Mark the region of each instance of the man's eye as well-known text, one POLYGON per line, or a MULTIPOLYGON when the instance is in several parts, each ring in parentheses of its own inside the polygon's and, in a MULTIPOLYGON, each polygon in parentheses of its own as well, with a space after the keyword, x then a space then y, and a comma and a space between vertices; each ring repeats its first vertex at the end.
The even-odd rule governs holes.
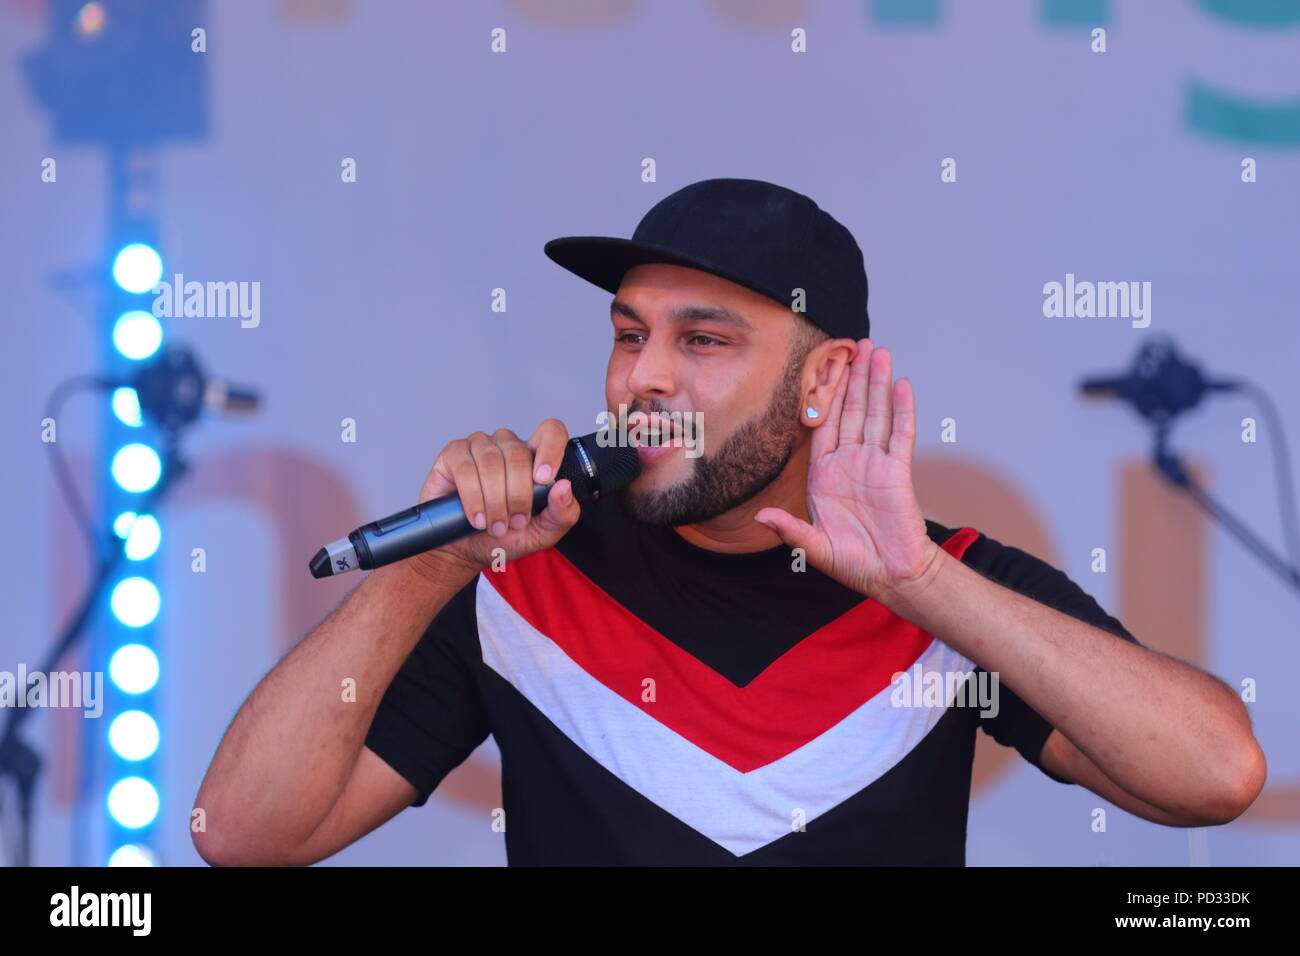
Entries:
MULTIPOLYGON (((696 333, 687 339, 688 344, 696 344, 706 346, 722 345, 721 340, 708 335, 696 333)), ((628 331, 616 335, 615 341, 620 343, 635 344, 641 344, 644 337, 643 333, 628 331)))

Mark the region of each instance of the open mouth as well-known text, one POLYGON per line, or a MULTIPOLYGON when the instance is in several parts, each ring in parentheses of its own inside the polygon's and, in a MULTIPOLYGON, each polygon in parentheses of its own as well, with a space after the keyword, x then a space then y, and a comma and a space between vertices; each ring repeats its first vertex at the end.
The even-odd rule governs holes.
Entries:
POLYGON ((628 438, 630 444, 640 447, 653 447, 665 445, 681 445, 682 433, 680 425, 668 418, 657 416, 634 415, 628 417, 628 438))

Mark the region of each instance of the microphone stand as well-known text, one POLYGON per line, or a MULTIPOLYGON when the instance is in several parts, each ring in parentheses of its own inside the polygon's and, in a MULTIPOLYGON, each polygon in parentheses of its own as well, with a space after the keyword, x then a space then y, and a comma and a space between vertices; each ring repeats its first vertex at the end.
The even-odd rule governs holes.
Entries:
POLYGON ((1266 565, 1300 593, 1300 571, 1285 560, 1193 479, 1186 469, 1180 456, 1168 447, 1170 424, 1168 419, 1153 422, 1154 439, 1153 462, 1157 470, 1173 484, 1183 490, 1205 511, 1236 537, 1266 565))
MULTIPOLYGON (((19 810, 19 830, 14 865, 30 867, 32 810, 35 788, 41 767, 40 755, 17 736, 18 730, 33 708, 16 706, 9 709, 0 739, 0 787, 11 777, 17 793, 19 810)), ((76 610, 43 663, 41 673, 51 673, 64 656, 80 639, 107 586, 125 557, 126 538, 119 538, 110 525, 107 536, 107 547, 101 554, 90 584, 76 610)), ((138 514, 155 512, 175 483, 188 471, 189 465, 180 455, 179 443, 182 426, 165 429, 165 450, 162 473, 157 483, 143 502, 138 514)), ((23 686, 16 691, 25 695, 27 688, 23 686)))

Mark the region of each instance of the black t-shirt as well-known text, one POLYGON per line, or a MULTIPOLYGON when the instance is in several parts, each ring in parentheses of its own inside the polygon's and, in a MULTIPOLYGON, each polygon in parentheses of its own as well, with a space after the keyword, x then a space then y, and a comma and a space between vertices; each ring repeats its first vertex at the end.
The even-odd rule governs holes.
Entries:
MULTIPOLYGON (((365 744, 417 788, 416 807, 491 733, 501 750, 506 849, 510 865, 644 864, 649 865, 963 865, 976 727, 1036 765, 1051 726, 1012 691, 936 638, 800 561, 784 545, 751 554, 722 554, 693 546, 673 530, 636 523, 612 497, 585 506, 579 522, 556 546, 483 573, 455 596, 432 622, 382 698, 365 744)), ((930 538, 974 569, 1005 586, 1136 644, 1135 638, 1062 572, 1027 553, 964 527, 955 531, 927 520, 930 538)))

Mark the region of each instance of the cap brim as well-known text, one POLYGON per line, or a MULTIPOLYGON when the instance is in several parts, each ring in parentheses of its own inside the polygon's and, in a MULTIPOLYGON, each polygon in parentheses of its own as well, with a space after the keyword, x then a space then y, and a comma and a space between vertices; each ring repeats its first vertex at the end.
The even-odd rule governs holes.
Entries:
POLYGON ((725 272, 708 262, 679 254, 654 244, 613 237, 598 237, 582 236, 557 238, 545 243, 544 251, 549 258, 565 269, 609 292, 616 293, 627 270, 638 265, 654 263, 672 264, 700 270, 731 279, 725 272))

